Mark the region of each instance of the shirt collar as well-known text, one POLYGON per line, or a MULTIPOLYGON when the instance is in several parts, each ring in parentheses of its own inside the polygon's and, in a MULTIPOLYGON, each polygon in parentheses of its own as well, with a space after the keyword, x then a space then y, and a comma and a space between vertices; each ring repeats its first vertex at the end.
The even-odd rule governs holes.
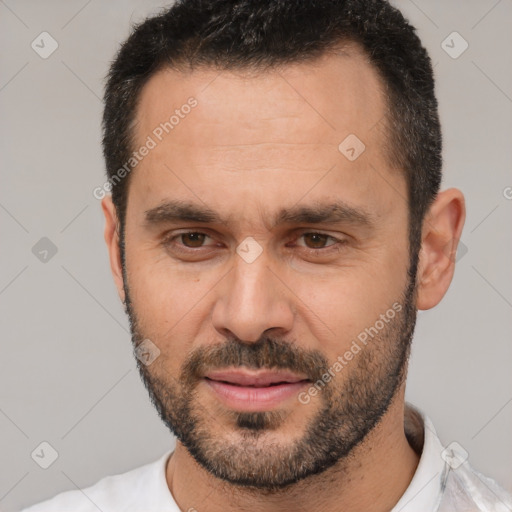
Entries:
POLYGON ((401 512, 436 511, 442 495, 442 485, 446 464, 442 457, 443 447, 438 437, 435 429, 430 419, 410 404, 406 404, 406 418, 405 425, 406 435, 412 447, 418 452, 418 440, 423 439, 420 460, 413 478, 405 492, 391 512, 401 512))

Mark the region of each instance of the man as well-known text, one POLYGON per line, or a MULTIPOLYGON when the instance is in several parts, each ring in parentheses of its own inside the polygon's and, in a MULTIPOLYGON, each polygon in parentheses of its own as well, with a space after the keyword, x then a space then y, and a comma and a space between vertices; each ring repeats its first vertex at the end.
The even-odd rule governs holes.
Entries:
POLYGON ((512 510, 512 499, 493 481, 471 469, 459 445, 442 446, 429 419, 404 401, 407 365, 417 312, 435 307, 447 291, 454 273, 454 257, 465 219, 464 195, 456 188, 441 191, 441 137, 430 60, 412 28, 398 11, 382 0, 326 0, 319 2, 252 0, 184 0, 136 28, 113 62, 106 87, 103 143, 109 180, 102 206, 106 221, 105 234, 114 279, 129 318, 140 374, 161 419, 177 437, 176 449, 156 462, 121 475, 105 478, 88 489, 64 493, 28 511, 233 511, 238 510, 413 511, 512 510))

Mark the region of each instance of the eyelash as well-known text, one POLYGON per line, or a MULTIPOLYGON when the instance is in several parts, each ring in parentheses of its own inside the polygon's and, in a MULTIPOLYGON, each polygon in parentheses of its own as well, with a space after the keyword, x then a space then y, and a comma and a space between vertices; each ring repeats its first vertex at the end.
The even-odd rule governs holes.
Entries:
MULTIPOLYGON (((349 240, 343 239, 339 239, 325 233, 314 231, 304 231, 295 239, 299 239, 306 235, 318 235, 327 237, 326 243, 330 240, 336 242, 323 248, 313 248, 303 247, 301 248, 310 254, 315 255, 323 254, 326 255, 333 251, 339 251, 341 247, 347 244, 349 240)), ((206 233, 198 231, 187 231, 164 238, 162 243, 165 248, 175 244, 175 240, 185 235, 196 234, 204 235, 209 238, 213 238, 206 233)), ((201 246, 196 248, 192 248, 182 245, 181 244, 177 250, 182 253, 191 254, 196 253, 206 246, 201 246)))

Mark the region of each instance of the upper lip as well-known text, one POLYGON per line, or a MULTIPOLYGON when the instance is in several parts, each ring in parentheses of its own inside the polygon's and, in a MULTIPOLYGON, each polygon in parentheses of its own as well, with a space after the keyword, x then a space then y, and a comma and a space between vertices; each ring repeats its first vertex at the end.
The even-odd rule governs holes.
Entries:
POLYGON ((307 376, 301 374, 297 374, 290 371, 268 370, 258 370, 252 371, 245 369, 233 369, 231 370, 221 370, 208 372, 205 376, 206 378, 217 381, 222 381, 233 384, 243 386, 266 386, 279 383, 294 383, 307 380, 307 376))

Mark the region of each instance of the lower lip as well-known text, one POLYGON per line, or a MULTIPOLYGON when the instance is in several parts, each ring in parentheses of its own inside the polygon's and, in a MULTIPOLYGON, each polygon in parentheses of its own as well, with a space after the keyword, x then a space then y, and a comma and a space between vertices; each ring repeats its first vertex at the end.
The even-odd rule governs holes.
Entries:
POLYGON ((267 410, 282 404, 283 401, 297 395, 304 386, 309 385, 309 381, 302 381, 294 383, 286 383, 265 387, 258 387, 240 386, 219 381, 204 379, 207 384, 224 404, 233 409, 253 412, 258 411, 267 410))

